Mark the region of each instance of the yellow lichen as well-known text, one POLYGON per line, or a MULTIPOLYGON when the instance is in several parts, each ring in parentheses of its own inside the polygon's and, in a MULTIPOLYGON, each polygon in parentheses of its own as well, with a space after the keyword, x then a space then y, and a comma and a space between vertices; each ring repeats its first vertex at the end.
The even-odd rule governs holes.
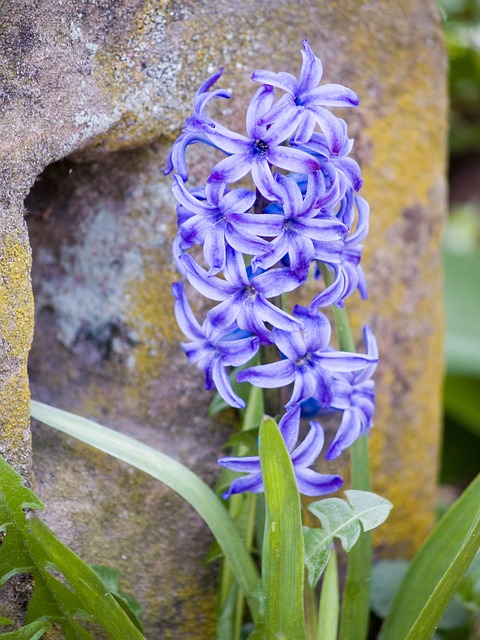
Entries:
POLYGON ((30 280, 31 256, 30 248, 15 234, 11 234, 5 239, 5 243, 0 255, 0 324, 6 357, 25 358, 29 350, 33 333, 33 299, 30 280))
POLYGON ((12 233, 6 237, 0 257, 0 320, 1 342, 4 361, 0 382, 1 448, 2 453, 13 466, 27 479, 30 474, 30 442, 29 421, 30 417, 29 406, 30 398, 26 365, 33 332, 33 299, 30 282, 31 253, 29 248, 20 234, 12 233))

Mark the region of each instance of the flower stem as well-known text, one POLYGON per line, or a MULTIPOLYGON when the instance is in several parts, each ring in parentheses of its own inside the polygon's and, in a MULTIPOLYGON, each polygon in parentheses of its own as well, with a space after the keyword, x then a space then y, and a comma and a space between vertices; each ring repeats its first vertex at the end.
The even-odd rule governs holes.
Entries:
MULTIPOLYGON (((229 564, 223 560, 219 586, 219 620, 224 624, 228 624, 228 632, 233 640, 240 640, 244 612, 245 598, 244 593, 238 585, 234 584, 234 576, 229 564), (229 622, 225 623, 225 618, 229 618, 229 622)), ((236 523, 248 551, 252 553, 255 529, 256 495, 250 493, 233 495, 229 499, 228 508, 230 516, 236 523)), ((247 431, 256 427, 260 424, 264 411, 262 389, 251 386, 246 407, 242 412, 241 431, 247 431)), ((224 640, 227 630, 220 624, 217 628, 217 640, 224 640)), ((234 455, 246 455, 246 447, 240 443, 235 449, 234 455)))
POLYGON ((319 623, 315 640, 336 640, 338 632, 339 612, 339 588, 336 552, 334 547, 332 547, 329 560, 324 575, 320 600, 318 617, 319 623))
MULTIPOLYGON (((363 640, 367 637, 369 620, 371 581, 372 549, 372 534, 364 531, 350 553, 346 581, 343 596, 341 613, 340 640, 350 640, 354 637, 358 640, 363 640)), ((371 487, 367 436, 363 435, 354 442, 350 448, 351 463, 351 488, 359 490, 370 491, 371 487)), ((345 307, 339 307, 333 306, 333 313, 340 350, 354 352, 355 345, 345 307)), ((327 286, 331 284, 333 280, 332 274, 325 265, 321 265, 321 271, 327 286)))

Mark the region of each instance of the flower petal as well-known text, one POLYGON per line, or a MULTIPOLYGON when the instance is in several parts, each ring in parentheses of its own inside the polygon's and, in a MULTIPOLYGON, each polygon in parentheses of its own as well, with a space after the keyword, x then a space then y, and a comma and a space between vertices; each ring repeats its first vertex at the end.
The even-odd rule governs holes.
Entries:
POLYGON ((298 438, 300 423, 300 406, 296 405, 285 413, 281 419, 278 425, 288 451, 290 452, 293 450, 298 438))
POLYGON ((192 311, 185 294, 183 283, 179 282, 172 284, 172 293, 175 298, 174 310, 177 323, 184 334, 187 337, 191 340, 203 340, 204 336, 203 332, 199 324, 192 311))
POLYGON ((284 360, 263 365, 259 365, 240 371, 237 375, 237 382, 248 382, 256 386, 263 388, 276 388, 288 385, 294 380, 295 374, 295 368, 292 362, 288 360, 284 360))
POLYGON ((291 456, 294 466, 305 467, 311 466, 319 456, 323 448, 325 438, 324 435, 323 429, 318 422, 310 422, 310 429, 303 441, 294 451, 291 456))
POLYGON ((311 89, 317 86, 321 80, 323 73, 323 67, 319 58, 315 56, 306 38, 303 42, 304 51, 301 52, 303 61, 299 81, 299 91, 302 93, 311 89))
POLYGON ((226 372, 225 368, 220 359, 217 356, 213 364, 211 375, 212 375, 212 379, 219 394, 229 405, 235 408, 245 408, 245 402, 233 391, 230 380, 226 372))
POLYGON ((357 412, 348 409, 344 412, 341 424, 324 457, 327 460, 332 460, 336 458, 357 439, 361 432, 362 423, 357 412))
POLYGON ((253 474, 235 479, 231 484, 228 490, 222 494, 222 498, 228 499, 231 495, 248 491, 255 493, 259 493, 263 492, 264 488, 261 472, 257 474, 253 474))
POLYGON ((287 72, 282 72, 276 73, 265 70, 258 70, 253 72, 251 77, 252 81, 270 85, 281 89, 293 95, 296 93, 298 83, 295 76, 287 72))
POLYGON ((304 151, 290 147, 274 147, 268 151, 268 160, 274 165, 280 168, 295 172, 308 174, 321 169, 320 163, 312 156, 304 151))
POLYGON ((310 469, 299 468, 301 469, 295 470, 298 488, 300 493, 307 496, 316 496, 329 494, 339 490, 343 484, 343 481, 341 477, 337 475, 320 474, 310 469))

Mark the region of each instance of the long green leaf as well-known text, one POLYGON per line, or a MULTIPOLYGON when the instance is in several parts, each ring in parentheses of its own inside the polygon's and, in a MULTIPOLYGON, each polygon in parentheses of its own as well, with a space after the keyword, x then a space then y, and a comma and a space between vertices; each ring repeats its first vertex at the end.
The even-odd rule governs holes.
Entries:
POLYGON ((480 474, 461 496, 444 515, 425 542, 411 563, 395 597, 379 636, 379 640, 417 640, 431 637, 458 584, 474 557, 480 546, 480 474))
POLYGON ((304 564, 304 554, 301 518, 301 502, 290 457, 281 434, 275 421, 267 417, 262 422, 259 435, 259 449, 265 493, 266 507, 265 529, 262 560, 262 573, 265 608, 265 627, 267 640, 306 640, 306 635, 303 604, 304 564))
POLYGON ((185 466, 153 448, 125 435, 81 417, 36 401, 31 401, 31 416, 48 425, 132 465, 164 483, 184 498, 201 516, 212 531, 231 567, 237 581, 246 595, 254 619, 258 610, 258 596, 256 592, 259 582, 258 572, 237 531, 234 524, 228 515, 223 505, 211 489, 197 476, 185 466))

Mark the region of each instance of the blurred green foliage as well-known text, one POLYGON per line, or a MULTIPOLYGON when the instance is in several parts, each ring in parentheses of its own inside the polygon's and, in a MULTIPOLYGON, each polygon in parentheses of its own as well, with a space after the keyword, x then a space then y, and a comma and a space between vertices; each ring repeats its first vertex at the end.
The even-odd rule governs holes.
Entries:
MULTIPOLYGON (((480 470, 480 184, 472 184, 472 175, 462 178, 469 183, 467 191, 472 195, 470 201, 453 204, 444 238, 445 300, 447 330, 445 348, 447 371, 444 388, 444 408, 445 422, 441 477, 441 482, 459 485, 465 485, 480 470)), ((461 174, 461 158, 466 168, 465 160, 480 155, 480 0, 439 0, 450 61, 449 83, 451 108, 450 127, 450 168, 461 174)))
POLYGON ((444 27, 450 62, 450 76, 449 81, 450 89, 451 111, 450 147, 452 153, 459 154, 474 150, 480 150, 480 0, 438 0, 444 21, 444 27))

